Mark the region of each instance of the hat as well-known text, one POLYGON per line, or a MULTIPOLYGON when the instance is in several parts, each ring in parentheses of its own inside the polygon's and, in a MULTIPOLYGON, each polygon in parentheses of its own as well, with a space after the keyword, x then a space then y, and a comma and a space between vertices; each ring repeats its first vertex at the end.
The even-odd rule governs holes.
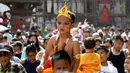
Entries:
POLYGON ((12 52, 12 50, 10 46, 9 45, 1 44, 0 45, 0 52, 12 52))
POLYGON ((11 46, 18 46, 22 47, 22 43, 19 41, 15 41, 13 45, 11 46))

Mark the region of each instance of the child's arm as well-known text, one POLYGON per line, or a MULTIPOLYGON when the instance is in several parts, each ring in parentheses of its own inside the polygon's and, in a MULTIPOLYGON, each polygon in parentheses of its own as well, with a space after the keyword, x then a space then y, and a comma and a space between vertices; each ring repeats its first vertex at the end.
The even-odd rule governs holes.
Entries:
POLYGON ((53 51, 53 44, 54 38, 50 38, 50 39, 47 44, 47 47, 45 51, 45 55, 43 55, 43 57, 41 61, 41 64, 37 67, 36 71, 37 69, 37 72, 43 71, 44 69, 44 67, 43 67, 45 63, 46 62, 53 51))
MULTIPOLYGON (((79 56, 80 54, 80 46, 78 41, 74 41, 73 46, 73 52, 74 56, 79 56)), ((74 59, 74 65, 72 67, 72 71, 75 73, 77 70, 79 66, 80 58, 80 57, 75 58, 77 57, 73 57, 74 59)))

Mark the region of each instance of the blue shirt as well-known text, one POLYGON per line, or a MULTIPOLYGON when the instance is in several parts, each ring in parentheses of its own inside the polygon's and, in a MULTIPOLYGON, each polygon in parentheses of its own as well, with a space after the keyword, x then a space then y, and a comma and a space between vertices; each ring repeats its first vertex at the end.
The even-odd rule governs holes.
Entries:
POLYGON ((37 73, 36 70, 37 66, 40 64, 40 60, 37 60, 33 63, 32 63, 27 59, 26 58, 24 64, 22 64, 26 70, 27 72, 28 73, 37 73))

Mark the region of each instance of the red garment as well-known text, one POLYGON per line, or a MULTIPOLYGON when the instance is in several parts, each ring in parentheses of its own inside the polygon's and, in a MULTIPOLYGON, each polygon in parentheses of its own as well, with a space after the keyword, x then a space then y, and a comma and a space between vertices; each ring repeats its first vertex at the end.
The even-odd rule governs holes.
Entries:
POLYGON ((108 8, 106 6, 105 4, 101 12, 100 17, 100 23, 103 24, 110 24, 110 22, 109 12, 108 8))
POLYGON ((20 21, 17 21, 15 25, 15 27, 17 30, 21 28, 21 26, 20 21))
POLYGON ((50 59, 48 59, 44 65, 44 69, 51 68, 52 67, 50 59))

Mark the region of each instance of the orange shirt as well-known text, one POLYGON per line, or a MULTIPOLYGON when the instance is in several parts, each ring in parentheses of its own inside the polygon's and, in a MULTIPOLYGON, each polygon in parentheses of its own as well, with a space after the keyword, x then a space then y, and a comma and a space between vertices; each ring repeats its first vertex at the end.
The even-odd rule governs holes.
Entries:
POLYGON ((101 67, 100 66, 100 58, 99 54, 95 53, 86 53, 81 55, 79 69, 84 73, 93 73, 99 71, 101 67))
MULTIPOLYGON (((53 69, 52 68, 48 68, 46 69, 41 73, 54 73, 53 69)), ((78 69, 76 73, 83 73, 79 70, 78 69)))

